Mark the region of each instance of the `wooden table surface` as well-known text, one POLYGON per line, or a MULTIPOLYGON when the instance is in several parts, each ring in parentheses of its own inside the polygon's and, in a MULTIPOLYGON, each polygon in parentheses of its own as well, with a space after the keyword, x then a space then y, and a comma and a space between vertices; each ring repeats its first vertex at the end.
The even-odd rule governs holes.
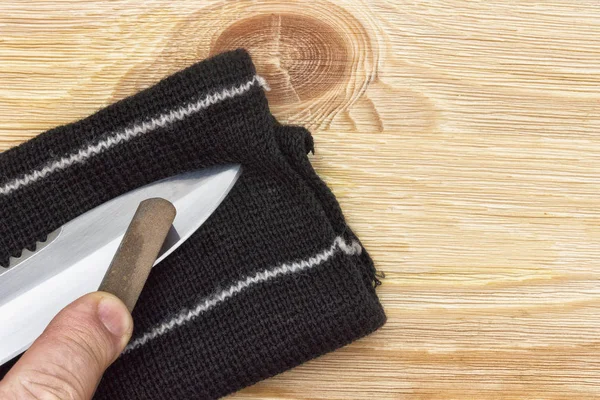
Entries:
POLYGON ((374 335, 233 395, 233 399, 573 399, 600 398, 600 51, 600 2, 594 1, 414 1, 410 0, 214 1, 3 1, 0 7, 0 147, 7 149, 54 125, 72 121, 139 90, 196 61, 229 48, 246 47, 273 89, 268 95, 273 113, 280 121, 308 126, 314 133, 318 150, 313 164, 336 193, 349 220, 387 278, 378 290, 390 322, 374 335))

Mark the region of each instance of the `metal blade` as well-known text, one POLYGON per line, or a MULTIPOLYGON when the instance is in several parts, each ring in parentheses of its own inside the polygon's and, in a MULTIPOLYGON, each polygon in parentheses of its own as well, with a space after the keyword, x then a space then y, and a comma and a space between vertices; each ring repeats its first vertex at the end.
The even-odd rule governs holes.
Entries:
POLYGON ((162 197, 173 203, 177 210, 176 218, 155 265, 169 255, 200 227, 224 199, 237 180, 241 166, 235 165, 201 170, 177 175, 132 191, 99 206, 69 222, 53 233, 39 250, 11 262, 11 267, 0 275, 0 365, 27 349, 42 332, 53 317, 64 307, 79 297, 97 289, 105 274, 132 217, 140 202, 150 197, 162 197))

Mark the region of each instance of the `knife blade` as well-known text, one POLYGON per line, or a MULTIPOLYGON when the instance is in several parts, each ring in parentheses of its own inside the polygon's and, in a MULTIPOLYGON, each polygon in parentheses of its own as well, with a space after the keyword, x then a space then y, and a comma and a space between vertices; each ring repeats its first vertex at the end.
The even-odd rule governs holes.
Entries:
POLYGON ((227 195, 239 176, 241 169, 239 164, 189 172, 165 179, 131 191, 105 203, 81 215, 50 234, 46 242, 34 252, 12 260, 8 268, 0 273, 0 365, 26 350, 43 331, 53 317, 64 307, 84 294, 97 290, 122 239, 134 213, 141 201, 154 197, 161 197, 173 203, 177 210, 177 215, 154 265, 160 262, 182 244, 205 222, 227 195))

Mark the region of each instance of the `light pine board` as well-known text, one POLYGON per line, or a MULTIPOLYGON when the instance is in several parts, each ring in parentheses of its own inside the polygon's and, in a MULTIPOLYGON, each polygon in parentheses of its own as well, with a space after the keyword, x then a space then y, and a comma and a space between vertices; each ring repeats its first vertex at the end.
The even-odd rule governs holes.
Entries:
POLYGON ((410 1, 404 0, 286 1, 3 1, 0 5, 0 147, 5 150, 55 125, 72 121, 139 90, 196 61, 228 48, 247 47, 273 89, 268 95, 273 112, 281 121, 308 126, 315 134, 317 149, 313 164, 336 193, 351 223, 387 278, 378 290, 390 321, 376 334, 232 396, 236 399, 580 399, 600 397, 600 3, 593 1, 410 1))

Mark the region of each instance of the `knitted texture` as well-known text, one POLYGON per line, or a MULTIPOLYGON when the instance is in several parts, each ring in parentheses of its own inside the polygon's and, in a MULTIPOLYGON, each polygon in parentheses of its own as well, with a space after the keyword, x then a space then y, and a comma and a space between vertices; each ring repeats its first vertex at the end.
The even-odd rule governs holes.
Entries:
POLYGON ((315 173, 306 155, 314 149, 310 133, 303 128, 282 126, 270 114, 264 91, 266 84, 257 74, 247 53, 240 49, 203 61, 167 78, 152 87, 108 107, 83 120, 45 132, 25 144, 0 154, 0 264, 6 265, 10 256, 15 256, 63 224, 86 211, 139 186, 192 169, 227 163, 240 163, 243 167, 242 175, 224 202, 200 229, 152 271, 133 314, 135 325, 132 341, 118 360, 108 369, 96 393, 95 399, 215 399, 340 347, 381 327, 386 318, 375 293, 376 279, 372 261, 348 226, 332 193, 315 173))

